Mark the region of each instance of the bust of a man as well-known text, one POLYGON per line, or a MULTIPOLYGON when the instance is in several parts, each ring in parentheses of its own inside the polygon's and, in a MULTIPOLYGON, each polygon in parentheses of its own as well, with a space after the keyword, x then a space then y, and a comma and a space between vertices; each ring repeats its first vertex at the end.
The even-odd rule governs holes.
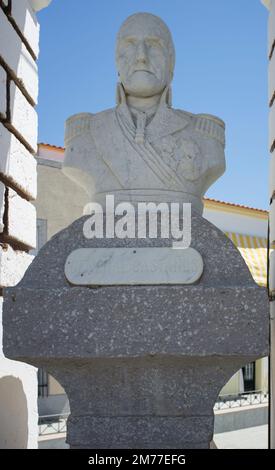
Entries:
POLYGON ((72 116, 66 122, 64 173, 80 185, 88 192, 91 201, 98 202, 104 205, 106 195, 113 194, 116 202, 191 202, 194 209, 202 213, 202 198, 208 188, 225 171, 224 148, 224 123, 217 117, 205 114, 193 114, 185 111, 173 109, 171 103, 171 89, 175 60, 174 46, 169 29, 161 19, 149 13, 139 13, 128 17, 119 30, 116 48, 116 61, 119 78, 116 107, 96 114, 83 113, 72 116))

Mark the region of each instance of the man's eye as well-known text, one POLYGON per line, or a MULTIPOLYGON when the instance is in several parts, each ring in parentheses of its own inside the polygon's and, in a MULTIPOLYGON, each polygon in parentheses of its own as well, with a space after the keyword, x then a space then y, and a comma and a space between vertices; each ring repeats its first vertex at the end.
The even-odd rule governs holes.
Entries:
POLYGON ((162 47, 161 42, 157 39, 149 39, 146 41, 148 46, 153 47, 161 48, 162 47))
POLYGON ((126 40, 125 43, 126 46, 131 46, 135 45, 136 41, 133 39, 130 38, 126 40))

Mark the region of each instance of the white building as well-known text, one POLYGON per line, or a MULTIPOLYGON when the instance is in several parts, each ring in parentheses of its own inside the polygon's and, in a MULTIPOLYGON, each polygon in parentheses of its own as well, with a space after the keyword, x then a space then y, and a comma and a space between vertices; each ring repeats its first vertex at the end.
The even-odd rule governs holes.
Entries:
POLYGON ((268 94, 269 116, 269 140, 268 144, 271 158, 270 159, 269 197, 270 199, 270 246, 271 250, 270 255, 270 274, 269 278, 270 298, 270 314, 271 324, 270 328, 271 344, 270 358, 271 372, 271 382, 270 386, 271 392, 271 403, 270 426, 271 431, 270 436, 270 448, 275 449, 275 249, 275 174, 275 0, 262 0, 262 3, 266 6, 269 11, 268 26, 268 38, 267 53, 269 61, 268 68, 268 94))
POLYGON ((31 202, 36 196, 36 163, 35 156, 37 145, 37 115, 35 110, 38 94, 38 70, 36 61, 39 53, 39 25, 35 12, 49 5, 52 0, 1 0, 0 5, 0 200, 0 448, 36 448, 38 431, 37 420, 37 374, 35 368, 21 362, 12 361, 4 357, 2 347, 2 288, 16 285, 20 281, 33 258, 28 252, 36 246, 36 216, 35 209, 31 202))

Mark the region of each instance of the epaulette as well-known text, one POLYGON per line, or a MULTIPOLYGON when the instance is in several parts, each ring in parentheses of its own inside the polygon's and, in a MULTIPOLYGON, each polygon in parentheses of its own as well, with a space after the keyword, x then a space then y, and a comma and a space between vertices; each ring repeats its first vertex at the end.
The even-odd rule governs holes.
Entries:
POLYGON ((93 115, 94 114, 88 113, 80 113, 72 116, 66 120, 65 129, 65 146, 74 138, 90 130, 91 122, 93 115))
POLYGON ((222 120, 215 116, 206 114, 196 114, 195 117, 195 129, 200 132, 207 135, 220 142, 224 147, 225 143, 225 124, 222 120))
POLYGON ((195 115, 193 113, 179 109, 177 109, 173 108, 173 111, 180 116, 184 118, 188 117, 189 118, 193 118, 197 115, 195 115))

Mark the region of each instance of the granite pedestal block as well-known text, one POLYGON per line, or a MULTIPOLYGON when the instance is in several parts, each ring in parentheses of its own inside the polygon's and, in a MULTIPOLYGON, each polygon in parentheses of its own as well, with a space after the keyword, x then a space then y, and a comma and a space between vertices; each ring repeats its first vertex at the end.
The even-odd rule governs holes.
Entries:
POLYGON ((68 442, 72 448, 208 448, 213 435, 213 406, 221 389, 234 373, 245 364, 268 354, 268 300, 265 290, 255 284, 244 261, 230 240, 212 224, 193 212, 192 219, 192 247, 201 254, 204 264, 203 276, 193 285, 155 285, 75 287, 69 284, 64 275, 65 262, 70 253, 77 248, 101 247, 171 247, 170 239, 85 239, 83 235, 84 216, 55 236, 42 248, 18 286, 5 290, 4 314, 4 351, 7 357, 47 369, 63 386, 70 401, 71 415, 68 421, 68 442))

